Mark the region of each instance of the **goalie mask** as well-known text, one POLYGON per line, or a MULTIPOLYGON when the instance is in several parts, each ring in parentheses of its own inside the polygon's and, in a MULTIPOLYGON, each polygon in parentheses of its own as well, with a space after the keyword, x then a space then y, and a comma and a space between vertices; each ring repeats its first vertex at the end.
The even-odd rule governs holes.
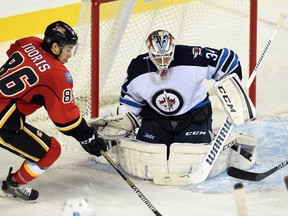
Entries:
POLYGON ((44 34, 44 38, 43 42, 41 46, 44 50, 53 54, 54 55, 51 51, 51 48, 52 44, 56 42, 60 48, 62 50, 65 45, 68 44, 75 46, 74 55, 77 47, 78 37, 77 35, 71 27, 67 24, 61 21, 57 21, 55 22, 50 24, 46 29, 44 34))
POLYGON ((175 40, 174 38, 168 31, 164 30, 156 30, 151 33, 148 37, 146 41, 146 44, 148 48, 148 52, 151 60, 154 63, 158 70, 159 76, 163 79, 166 77, 168 68, 173 58, 175 46, 175 40))

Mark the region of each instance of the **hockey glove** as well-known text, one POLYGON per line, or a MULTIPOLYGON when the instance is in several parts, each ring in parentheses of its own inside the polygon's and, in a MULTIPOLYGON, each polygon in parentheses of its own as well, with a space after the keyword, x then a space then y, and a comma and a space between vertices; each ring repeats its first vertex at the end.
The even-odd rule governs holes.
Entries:
POLYGON ((101 156, 101 150, 107 151, 107 146, 103 139, 100 138, 97 133, 95 129, 91 127, 89 133, 85 139, 81 141, 79 141, 81 145, 84 149, 86 151, 89 153, 98 157, 101 156))
POLYGON ((141 126, 141 123, 137 116, 131 112, 128 112, 113 116, 108 116, 97 118, 92 119, 87 123, 92 126, 107 127, 120 129, 124 130, 128 132, 132 132, 133 131, 137 128, 141 126))
POLYGON ((140 127, 141 123, 139 119, 131 112, 127 112, 118 115, 112 116, 108 116, 97 118, 92 118, 88 123, 88 124, 96 129, 100 137, 106 140, 113 140, 122 139, 126 137, 136 130, 136 128, 140 127))
POLYGON ((243 88, 240 80, 237 75, 233 73, 227 76, 219 81, 215 83, 214 88, 217 96, 222 104, 224 109, 227 113, 234 125, 238 126, 248 121, 255 119, 257 114, 256 109, 251 100, 243 88))

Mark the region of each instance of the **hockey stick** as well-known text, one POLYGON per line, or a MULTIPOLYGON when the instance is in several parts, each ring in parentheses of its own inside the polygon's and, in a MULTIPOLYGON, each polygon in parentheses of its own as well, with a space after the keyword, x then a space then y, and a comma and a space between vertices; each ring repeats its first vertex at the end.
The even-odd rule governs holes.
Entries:
POLYGON ((228 168, 227 170, 227 174, 232 177, 245 180, 252 181, 260 181, 264 179, 272 174, 277 171, 288 165, 288 160, 285 160, 280 164, 265 172, 261 173, 250 172, 233 167, 228 168))
MULTIPOLYGON (((211 146, 201 165, 199 167, 196 172, 189 174, 185 176, 169 175, 170 174, 164 175, 156 175, 153 180, 155 184, 166 185, 173 185, 178 184, 182 182, 181 184, 187 184, 192 183, 190 184, 200 183, 206 180, 215 162, 223 149, 223 145, 226 141, 229 135, 233 128, 233 124, 230 122, 229 117, 227 117, 218 132, 216 136, 211 143, 211 146)), ((281 13, 280 17, 272 34, 253 71, 247 83, 246 87, 248 90, 256 76, 258 70, 275 36, 287 15, 287 13, 281 13)))
POLYGON ((274 38, 282 24, 287 17, 288 15, 288 13, 282 12, 280 15, 278 22, 277 22, 274 30, 269 40, 258 61, 247 83, 247 90, 250 87, 253 81, 256 76, 258 70, 260 66, 260 64, 265 55, 271 44, 274 38))
POLYGON ((115 162, 102 150, 101 149, 101 153, 105 158, 113 167, 118 173, 132 189, 139 197, 149 208, 156 216, 162 216, 158 211, 152 204, 144 195, 136 186, 126 175, 122 172, 121 171, 115 162))

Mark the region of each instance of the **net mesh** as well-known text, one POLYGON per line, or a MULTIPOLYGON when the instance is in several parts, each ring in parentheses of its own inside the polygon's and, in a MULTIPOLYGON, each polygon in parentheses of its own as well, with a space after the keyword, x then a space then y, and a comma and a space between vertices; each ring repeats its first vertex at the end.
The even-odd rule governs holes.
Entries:
MULTIPOLYGON (((151 1, 137 0, 133 1, 119 0, 100 4, 100 16, 99 31, 100 37, 99 48, 100 70, 100 115, 105 115, 113 111, 117 105, 122 84, 126 76, 126 70, 131 60, 140 54, 147 52, 145 45, 145 41, 149 33, 157 29, 165 29, 172 33, 177 44, 194 45, 205 47, 221 48, 226 47, 235 51, 239 56, 242 63, 244 82, 248 77, 249 45, 250 0, 159 0, 151 1)), ((67 65, 73 76, 75 101, 79 107, 84 118, 90 119, 91 105, 90 91, 91 87, 91 42, 94 38, 91 38, 91 0, 82 0, 80 14, 78 23, 75 29, 79 38, 79 47, 77 53, 67 65)), ((41 109, 27 119, 33 125, 58 138, 65 147, 73 148, 80 145, 76 144, 74 140, 59 133, 49 119, 44 109, 41 109)), ((221 107, 217 101, 212 98, 212 103, 213 107, 221 107)), ((208 89, 211 84, 207 81, 208 89)))

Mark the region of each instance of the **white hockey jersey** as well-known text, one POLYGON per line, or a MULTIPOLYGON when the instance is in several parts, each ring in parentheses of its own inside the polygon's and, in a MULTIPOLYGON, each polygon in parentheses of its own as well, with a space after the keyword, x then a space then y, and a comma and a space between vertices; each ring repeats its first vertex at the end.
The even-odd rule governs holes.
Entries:
POLYGON ((148 53, 140 55, 131 61, 127 71, 127 77, 122 87, 120 100, 120 104, 125 106, 123 110, 128 110, 138 115, 144 106, 149 106, 160 115, 167 116, 178 116, 184 114, 210 103, 206 86, 203 81, 213 79, 217 81, 221 79, 228 74, 235 73, 242 79, 241 66, 237 54, 231 50, 224 48, 219 50, 211 48, 204 48, 197 46, 192 46, 176 45, 175 49, 174 58, 169 67, 166 79, 161 79, 157 72, 157 69, 150 59, 148 53))

